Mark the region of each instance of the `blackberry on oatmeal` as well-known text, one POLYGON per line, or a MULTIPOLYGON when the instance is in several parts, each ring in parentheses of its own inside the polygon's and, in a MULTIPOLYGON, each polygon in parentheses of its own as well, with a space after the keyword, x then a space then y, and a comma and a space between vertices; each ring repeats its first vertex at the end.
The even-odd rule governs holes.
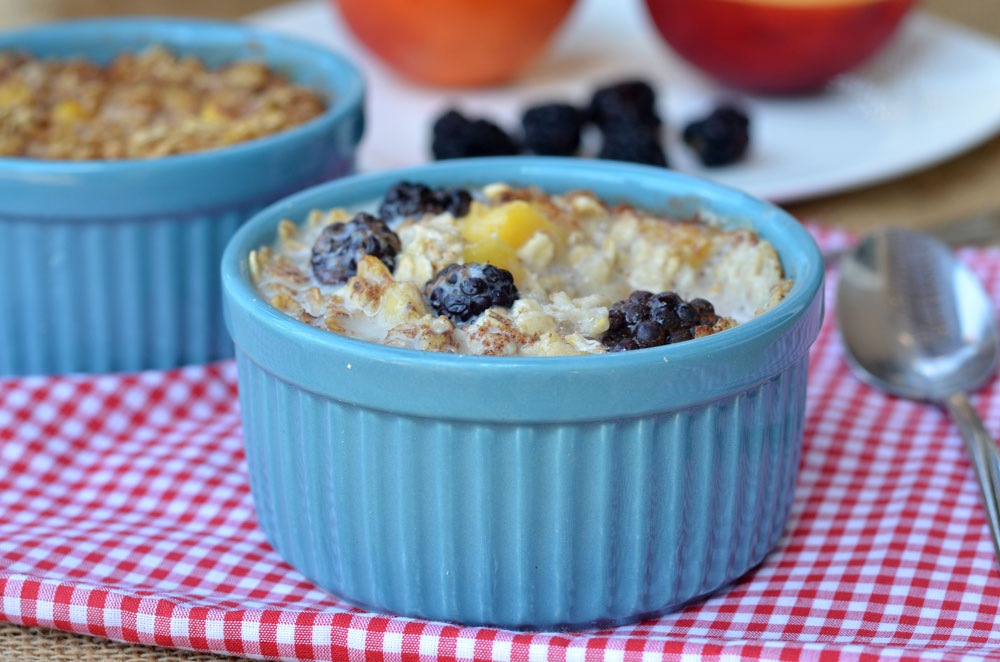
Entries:
POLYGON ((510 271, 487 264, 475 263, 453 264, 447 266, 435 275, 424 287, 424 293, 432 310, 451 319, 457 325, 468 324, 484 311, 495 306, 505 307, 509 308, 518 298, 518 293, 510 271))
POLYGON ((383 220, 361 211, 348 223, 336 222, 326 226, 313 244, 310 262, 314 279, 319 283, 330 284, 344 282, 357 273, 357 265, 360 258, 366 255, 376 257, 389 269, 394 268, 400 247, 399 238, 391 231, 383 220))

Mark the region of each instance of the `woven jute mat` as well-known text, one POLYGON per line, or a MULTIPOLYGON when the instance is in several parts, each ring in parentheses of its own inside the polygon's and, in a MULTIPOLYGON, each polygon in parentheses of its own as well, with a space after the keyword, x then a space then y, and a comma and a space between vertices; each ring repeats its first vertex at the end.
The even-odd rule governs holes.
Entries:
POLYGON ((147 646, 117 643, 106 640, 49 629, 24 627, 7 623, 0 623, 0 662, 197 662, 238 662, 240 658, 218 656, 209 654, 177 651, 147 646))

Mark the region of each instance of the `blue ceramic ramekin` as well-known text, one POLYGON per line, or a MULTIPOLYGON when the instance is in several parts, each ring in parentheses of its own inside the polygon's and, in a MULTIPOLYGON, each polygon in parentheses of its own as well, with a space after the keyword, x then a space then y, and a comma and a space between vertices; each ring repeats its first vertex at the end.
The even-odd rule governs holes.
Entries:
POLYGON ((808 352, 821 324, 823 266, 816 244, 796 221, 777 208, 721 186, 661 169, 604 161, 517 157, 457 161, 349 178, 306 191, 265 209, 237 232, 223 255, 222 274, 227 323, 237 347, 240 397, 251 483, 259 521, 277 551, 320 587, 365 607, 425 618, 520 628, 570 628, 625 622, 668 611, 730 583, 758 563, 779 540, 789 511, 801 448, 808 352), (362 342, 308 326, 280 313, 255 292, 248 275, 248 251, 273 242, 280 219, 303 220, 311 208, 366 207, 403 179, 437 185, 477 187, 497 180, 557 192, 587 188, 605 199, 683 216, 705 209, 730 225, 751 226, 774 245, 794 286, 784 301, 762 316, 723 333, 677 345, 609 355, 544 358, 484 357, 430 353, 362 342))
POLYGON ((233 355, 222 317, 217 265, 226 242, 239 225, 264 206, 304 187, 349 173, 363 126, 363 80, 352 64, 322 48, 242 25, 194 20, 122 18, 52 24, 0 35, 0 50, 19 50, 46 57, 78 56, 105 63, 119 53, 161 44, 178 53, 195 55, 212 67, 241 58, 261 59, 294 80, 314 88, 329 101, 325 114, 291 130, 218 150, 140 160, 72 162, 0 157, 0 376, 33 373, 96 372, 164 368, 233 355))

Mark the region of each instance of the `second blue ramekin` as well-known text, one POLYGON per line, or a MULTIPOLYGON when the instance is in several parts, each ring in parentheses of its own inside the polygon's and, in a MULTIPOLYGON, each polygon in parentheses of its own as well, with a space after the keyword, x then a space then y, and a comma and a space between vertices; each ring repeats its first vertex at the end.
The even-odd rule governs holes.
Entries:
POLYGON ((822 317, 822 259, 810 235, 783 211, 730 189, 661 169, 602 161, 518 157, 450 162, 349 178, 303 192, 264 210, 237 232, 223 256, 222 273, 227 322, 237 347, 240 398, 252 490, 260 524, 277 551, 320 587, 365 607, 424 618, 518 628, 573 628, 625 622, 668 611, 723 587, 760 562, 781 536, 789 512, 801 448, 809 345, 816 337, 822 317), (498 181, 556 192, 588 188, 609 202, 625 202, 684 218, 701 209, 729 224, 751 227, 776 247, 788 277, 796 281, 786 299, 762 316, 720 334, 665 347, 606 355, 542 358, 484 357, 415 351, 354 340, 300 323, 270 306, 252 287, 247 260, 250 250, 273 242, 280 219, 303 220, 311 209, 369 206, 401 179, 441 186, 477 187, 498 181))
POLYGON ((237 227, 262 207, 299 189, 349 173, 363 128, 363 80, 352 64, 323 48, 243 25, 184 19, 115 18, 58 23, 0 34, 0 50, 20 50, 42 57, 81 57, 105 63, 122 51, 136 52, 156 43, 182 55, 195 55, 211 66, 253 57, 318 92, 329 101, 326 113, 304 124, 277 134, 215 150, 149 159, 72 162, 0 157, 0 374, 129 371, 204 362, 233 355, 222 317, 218 265, 225 244, 237 227))

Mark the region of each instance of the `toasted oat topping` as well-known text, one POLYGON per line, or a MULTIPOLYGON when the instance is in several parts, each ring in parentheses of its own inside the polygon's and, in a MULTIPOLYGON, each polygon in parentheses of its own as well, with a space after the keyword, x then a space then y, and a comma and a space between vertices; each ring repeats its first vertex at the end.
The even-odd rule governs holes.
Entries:
POLYGON ((122 53, 105 67, 80 59, 40 59, 18 52, 0 52, 0 156, 74 160, 144 158, 217 148, 275 133, 300 124, 322 113, 326 104, 314 90, 292 83, 257 60, 240 60, 216 69, 208 69, 199 59, 189 56, 178 57, 159 45, 138 53, 122 53))

